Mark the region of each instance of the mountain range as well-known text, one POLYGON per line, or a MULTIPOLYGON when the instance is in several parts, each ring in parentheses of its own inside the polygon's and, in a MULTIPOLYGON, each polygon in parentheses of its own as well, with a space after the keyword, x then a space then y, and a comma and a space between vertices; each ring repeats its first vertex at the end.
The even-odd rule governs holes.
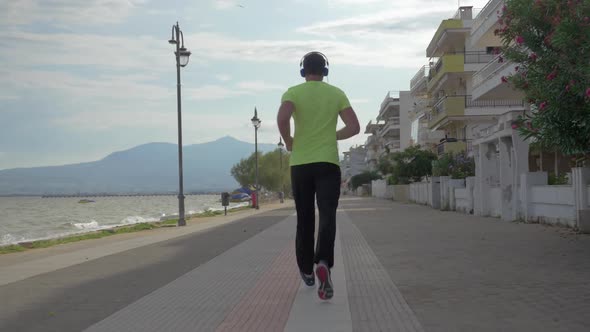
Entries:
MULTIPOLYGON (((0 195, 60 195, 108 193, 112 194, 131 193, 178 193, 178 148, 176 144, 166 143, 148 143, 123 151, 113 153, 98 161, 60 166, 9 169, 0 171, 0 195)), ((183 146, 183 164, 184 192, 220 192, 234 189, 239 185, 230 174, 231 167, 254 152, 254 144, 243 142, 231 137, 227 136, 212 142, 183 146)), ((257 144, 260 152, 270 152, 278 147, 273 144, 257 144)))

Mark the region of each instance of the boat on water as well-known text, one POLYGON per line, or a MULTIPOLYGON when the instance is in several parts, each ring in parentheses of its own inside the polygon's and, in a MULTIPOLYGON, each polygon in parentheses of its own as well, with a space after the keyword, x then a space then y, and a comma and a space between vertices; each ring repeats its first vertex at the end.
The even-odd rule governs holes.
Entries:
POLYGON ((86 199, 82 199, 77 202, 83 204, 88 203, 92 203, 96 202, 94 200, 86 199))

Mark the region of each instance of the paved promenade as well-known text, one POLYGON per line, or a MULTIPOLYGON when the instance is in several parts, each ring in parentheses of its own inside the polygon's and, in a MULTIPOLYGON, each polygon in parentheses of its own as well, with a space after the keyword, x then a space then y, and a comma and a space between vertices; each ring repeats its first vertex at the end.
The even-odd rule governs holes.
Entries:
POLYGON ((116 240, 84 248, 88 260, 67 252, 58 252, 33 260, 22 254, 24 263, 15 262, 15 256, 0 256, 0 280, 0 331, 408 331, 589 331, 590 324, 590 236, 573 234, 569 230, 538 225, 510 223, 381 200, 343 197, 338 215, 338 229, 333 276, 335 295, 331 301, 319 301, 315 289, 304 286, 297 272, 294 254, 295 217, 293 207, 261 212, 217 227, 181 233, 176 229, 155 234, 152 239, 137 240, 126 250, 115 251, 116 240), (49 265, 62 261, 56 270, 31 267, 49 265), (63 263, 65 259, 75 259, 72 264, 63 263))

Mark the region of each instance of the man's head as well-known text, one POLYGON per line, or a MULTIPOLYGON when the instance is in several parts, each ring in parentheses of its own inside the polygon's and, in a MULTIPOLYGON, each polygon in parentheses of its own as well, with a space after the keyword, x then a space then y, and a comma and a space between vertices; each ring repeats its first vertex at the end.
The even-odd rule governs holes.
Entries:
POLYGON ((304 56, 302 60, 301 76, 304 77, 308 75, 311 75, 323 77, 328 75, 328 65, 327 60, 323 54, 318 52, 311 52, 304 56))

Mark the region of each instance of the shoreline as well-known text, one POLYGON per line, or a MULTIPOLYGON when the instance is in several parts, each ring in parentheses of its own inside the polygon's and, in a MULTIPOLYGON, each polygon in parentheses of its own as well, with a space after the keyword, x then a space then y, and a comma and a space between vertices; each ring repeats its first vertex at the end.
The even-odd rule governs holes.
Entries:
MULTIPOLYGON (((110 228, 70 234, 65 236, 21 242, 0 246, 0 256, 17 253, 21 253, 35 249, 41 249, 88 240, 99 239, 116 235, 134 233, 165 228, 177 227, 178 216, 161 217, 159 221, 145 222, 128 225, 121 225, 110 228)), ((210 209, 203 212, 186 215, 187 226, 190 223, 195 223, 196 220, 216 217, 224 215, 224 209, 210 209)), ((240 206, 227 209, 228 215, 234 214, 253 209, 249 206, 240 206)), ((264 203, 271 205, 279 201, 271 201, 264 203)))
POLYGON ((161 227, 148 230, 116 234, 118 236, 109 236, 88 240, 82 240, 33 250, 29 249, 21 252, 16 252, 9 254, 0 255, 0 286, 75 265, 85 263, 108 256, 117 254, 122 252, 197 233, 203 232, 261 214, 283 209, 294 209, 294 200, 285 200, 284 205, 273 201, 262 204, 260 210, 249 208, 226 215, 220 215, 189 219, 185 227, 161 227))

